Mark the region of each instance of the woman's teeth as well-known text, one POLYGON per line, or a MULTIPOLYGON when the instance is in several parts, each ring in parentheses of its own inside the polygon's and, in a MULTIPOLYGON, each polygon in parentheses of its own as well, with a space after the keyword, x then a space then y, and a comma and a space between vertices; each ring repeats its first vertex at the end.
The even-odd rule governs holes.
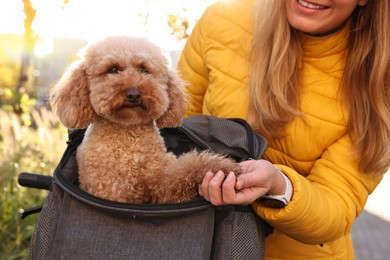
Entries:
POLYGON ((299 4, 300 4, 305 7, 312 9, 325 9, 328 7, 324 6, 318 5, 304 1, 305 0, 298 0, 299 4))

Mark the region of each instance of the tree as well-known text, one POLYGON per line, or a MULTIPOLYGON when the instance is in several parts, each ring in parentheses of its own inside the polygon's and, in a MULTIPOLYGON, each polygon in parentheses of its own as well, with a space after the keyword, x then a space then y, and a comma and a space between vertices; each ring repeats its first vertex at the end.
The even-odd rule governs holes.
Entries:
POLYGON ((15 99, 14 111, 19 114, 23 113, 22 107, 21 105, 23 93, 26 91, 26 84, 29 78, 29 70, 31 62, 31 57, 34 50, 35 42, 37 38, 33 30, 32 29, 32 25, 36 15, 36 11, 33 7, 30 0, 22 0, 24 7, 24 12, 26 16, 24 20, 24 28, 25 30, 23 40, 23 47, 19 72, 19 78, 14 92, 16 101, 15 99))

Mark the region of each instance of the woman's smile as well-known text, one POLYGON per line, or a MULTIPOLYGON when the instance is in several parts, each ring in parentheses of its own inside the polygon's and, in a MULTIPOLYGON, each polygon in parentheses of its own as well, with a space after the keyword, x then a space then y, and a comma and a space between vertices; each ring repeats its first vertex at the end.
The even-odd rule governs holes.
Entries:
POLYGON ((326 34, 342 26, 350 16, 357 6, 364 6, 368 0, 309 0, 311 1, 303 0, 285 0, 285 3, 287 18, 291 26, 296 29, 311 34, 326 34))

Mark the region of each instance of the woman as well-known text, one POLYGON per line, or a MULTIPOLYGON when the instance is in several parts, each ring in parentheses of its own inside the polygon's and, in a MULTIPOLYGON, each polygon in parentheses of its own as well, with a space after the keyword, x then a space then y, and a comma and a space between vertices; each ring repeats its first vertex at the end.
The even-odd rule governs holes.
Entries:
POLYGON ((207 173, 198 191, 215 205, 232 204, 252 204, 256 213, 274 227, 273 233, 266 238, 266 259, 354 259, 353 248, 350 232, 355 219, 363 209, 368 196, 377 186, 390 164, 390 20, 390 2, 386 0, 296 0, 226 0, 209 7, 196 26, 186 44, 178 65, 179 72, 188 83, 187 89, 191 103, 187 115, 208 114, 220 117, 240 117, 248 120, 255 130, 267 138, 269 146, 264 158, 241 163, 245 173, 236 179, 232 173, 225 178, 221 173, 207 173))

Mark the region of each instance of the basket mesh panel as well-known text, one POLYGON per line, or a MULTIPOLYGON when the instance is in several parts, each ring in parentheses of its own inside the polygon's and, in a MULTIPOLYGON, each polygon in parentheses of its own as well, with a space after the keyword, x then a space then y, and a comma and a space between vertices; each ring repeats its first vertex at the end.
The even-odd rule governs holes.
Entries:
POLYGON ((233 121, 219 119, 215 119, 215 121, 205 121, 205 118, 199 117, 201 118, 192 117, 194 118, 188 118, 186 122, 183 126, 188 131, 192 132, 191 137, 199 143, 203 144, 204 147, 209 147, 221 154, 228 154, 233 157, 242 158, 249 152, 245 151, 244 147, 248 147, 248 141, 247 136, 242 133, 246 133, 243 126, 233 121))
POLYGON ((46 200, 42 210, 41 215, 38 222, 35 230, 32 237, 30 245, 30 259, 45 259, 45 255, 48 249, 49 241, 49 237, 52 217, 53 207, 54 203, 53 194, 49 194, 46 200), (38 248, 39 252, 34 249, 38 248))
POLYGON ((254 214, 249 213, 247 214, 242 213, 234 212, 233 221, 231 257, 232 260, 242 260, 259 259, 259 254, 262 254, 264 248, 258 248, 258 252, 253 250, 257 245, 263 245, 262 241, 264 241, 264 235, 260 227, 260 223, 255 220, 254 222, 253 218, 255 218, 254 214), (253 230, 257 230, 259 232, 253 232, 253 230))

